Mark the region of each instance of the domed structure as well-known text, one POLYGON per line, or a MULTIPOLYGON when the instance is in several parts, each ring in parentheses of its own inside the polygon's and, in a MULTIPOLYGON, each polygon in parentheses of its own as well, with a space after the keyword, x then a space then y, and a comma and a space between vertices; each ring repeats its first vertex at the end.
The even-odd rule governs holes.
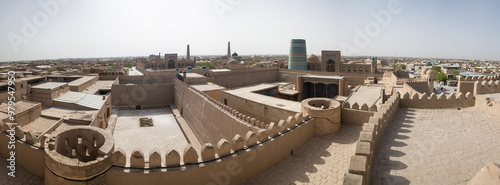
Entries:
POLYGON ((427 73, 427 68, 426 67, 422 67, 424 68, 421 70, 421 76, 423 77, 427 74, 426 71, 427 73))
POLYGON ((320 61, 319 57, 315 56, 317 55, 312 54, 308 56, 307 59, 307 63, 320 63, 320 61))
POLYGON ((241 63, 236 60, 236 59, 232 59, 225 64, 238 64, 241 63))
POLYGON ((433 70, 426 70, 425 77, 426 75, 426 79, 433 79, 431 80, 435 79, 434 75, 433 70))
POLYGON ((434 92, 434 84, 435 78, 433 70, 427 70, 425 76, 425 77, 427 81, 428 89, 429 89, 428 92, 430 93, 434 92))
POLYGON ((235 57, 238 57, 238 55, 235 51, 232 55, 233 59, 235 57))

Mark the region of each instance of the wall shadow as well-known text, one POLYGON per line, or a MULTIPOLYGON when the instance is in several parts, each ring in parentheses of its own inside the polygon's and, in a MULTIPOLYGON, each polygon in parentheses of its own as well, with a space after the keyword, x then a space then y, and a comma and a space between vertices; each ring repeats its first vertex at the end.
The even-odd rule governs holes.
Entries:
MULTIPOLYGON (((337 133, 323 136, 315 136, 294 152, 294 155, 289 156, 273 166, 242 183, 243 184, 280 184, 311 183, 311 179, 310 175, 313 173, 329 173, 325 170, 332 167, 330 162, 328 165, 324 158, 332 159, 333 157, 340 159, 338 164, 332 164, 339 167, 348 166, 350 157, 354 154, 354 151, 348 152, 343 148, 339 148, 335 146, 346 146, 355 145, 359 139, 359 135, 362 129, 360 126, 355 126, 347 125, 342 127, 337 133), (339 163, 346 163, 345 165, 339 163)), ((344 170, 342 168, 341 176, 336 178, 341 178, 348 169, 344 170)), ((327 174, 331 176, 336 174, 327 174)))
POLYGON ((408 165, 398 159, 406 155, 407 154, 399 150, 400 148, 409 146, 405 141, 411 138, 407 134, 412 132, 411 129, 413 126, 415 117, 414 110, 409 110, 404 108, 400 108, 378 144, 374 152, 375 153, 372 164, 371 179, 371 184, 399 184, 405 185, 410 184, 409 180, 401 176, 391 175, 391 171, 396 170, 403 170, 409 167, 408 165))

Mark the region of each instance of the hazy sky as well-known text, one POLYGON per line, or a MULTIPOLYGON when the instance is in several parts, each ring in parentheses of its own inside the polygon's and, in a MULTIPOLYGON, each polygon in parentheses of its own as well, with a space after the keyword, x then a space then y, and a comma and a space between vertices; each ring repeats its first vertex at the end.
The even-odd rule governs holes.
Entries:
POLYGON ((171 53, 186 54, 186 45, 190 43, 192 55, 226 55, 227 42, 231 40, 232 50, 242 55, 265 54, 288 54, 290 41, 294 38, 306 39, 308 53, 320 54, 322 49, 341 50, 343 55, 433 57, 500 60, 500 1, 496 0, 438 0, 308 0, 113 0, 42 0, 38 1, 18 0, 0 1, 0 61, 67 58, 81 57, 144 56, 155 53, 171 53), (384 16, 374 16, 373 12, 385 12, 384 16), (46 3, 51 6, 39 6, 46 3))

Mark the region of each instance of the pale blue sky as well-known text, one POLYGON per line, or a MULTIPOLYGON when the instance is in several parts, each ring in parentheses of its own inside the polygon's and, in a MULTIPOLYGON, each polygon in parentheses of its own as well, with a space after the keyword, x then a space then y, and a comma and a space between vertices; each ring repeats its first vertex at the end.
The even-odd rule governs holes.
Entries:
POLYGON ((452 58, 500 60, 500 1, 494 0, 462 0, 446 1, 424 0, 399 0, 401 12, 397 15, 391 14, 391 20, 385 27, 381 26, 377 35, 368 36, 370 43, 364 46, 355 45, 356 29, 365 30, 365 26, 379 24, 371 12, 387 11, 390 0, 244 0, 89 0, 82 1, 70 0, 65 4, 58 3, 60 9, 52 16, 48 15, 48 22, 33 26, 39 31, 30 35, 23 34, 24 18, 33 23, 33 15, 43 21, 43 9, 37 2, 59 2, 55 0, 29 1, 25 0, 0 1, 0 61, 47 59, 85 57, 144 56, 155 53, 171 53, 186 54, 186 45, 191 44, 191 55, 225 55, 227 47, 227 41, 231 41, 232 49, 242 55, 265 54, 288 54, 290 38, 306 38, 308 53, 320 54, 323 49, 342 50, 343 55, 394 56, 452 58), (230 9, 222 13, 218 12, 213 4, 230 9), (356 47, 356 52, 347 51, 344 46, 356 47), (12 45, 10 37, 19 42, 17 47, 12 45))

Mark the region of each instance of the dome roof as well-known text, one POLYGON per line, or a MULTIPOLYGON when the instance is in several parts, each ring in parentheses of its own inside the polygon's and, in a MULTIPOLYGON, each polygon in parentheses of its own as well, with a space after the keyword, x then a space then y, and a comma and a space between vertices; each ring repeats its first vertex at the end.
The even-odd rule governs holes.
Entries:
POLYGON ((425 67, 421 70, 421 74, 422 76, 427 74, 426 71, 427 73, 427 68, 425 67))
POLYGON ((320 62, 319 57, 315 56, 317 55, 312 54, 307 57, 307 62, 310 63, 318 63, 320 62))
POLYGON ((233 57, 237 57, 238 55, 235 51, 232 55, 233 57))
POLYGON ((232 59, 226 63, 229 64, 240 64, 240 62, 236 61, 238 60, 232 59))
POLYGON ((426 74, 427 79, 434 79, 434 74, 433 70, 428 70, 427 69, 426 74))

